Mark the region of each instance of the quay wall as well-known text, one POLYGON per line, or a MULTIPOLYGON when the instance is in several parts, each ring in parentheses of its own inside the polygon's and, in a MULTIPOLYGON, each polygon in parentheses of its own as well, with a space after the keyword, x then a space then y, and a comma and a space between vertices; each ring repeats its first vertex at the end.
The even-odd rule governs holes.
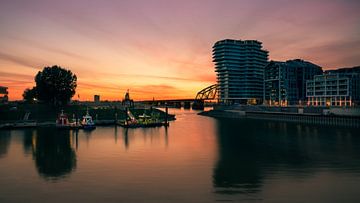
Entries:
POLYGON ((326 107, 304 106, 289 106, 283 107, 273 106, 259 105, 255 106, 247 105, 233 105, 229 106, 223 105, 219 105, 214 107, 214 110, 239 110, 249 112, 273 112, 296 113, 313 114, 326 115, 333 115, 356 116, 360 116, 360 108, 358 107, 326 107))
POLYGON ((210 110, 212 111, 201 112, 200 115, 215 117, 220 118, 229 118, 250 119, 265 120, 276 121, 289 122, 311 124, 323 125, 334 126, 340 126, 347 127, 360 128, 360 116, 345 116, 331 115, 313 114, 276 112, 245 111, 237 110, 210 110))

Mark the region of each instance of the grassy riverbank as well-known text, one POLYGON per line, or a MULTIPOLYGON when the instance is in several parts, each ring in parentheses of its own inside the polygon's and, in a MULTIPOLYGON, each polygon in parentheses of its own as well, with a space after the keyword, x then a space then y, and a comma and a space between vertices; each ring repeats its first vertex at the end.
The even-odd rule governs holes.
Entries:
MULTIPOLYGON (((71 118, 74 116, 81 117, 86 114, 86 110, 88 109, 90 114, 94 119, 103 120, 114 120, 116 113, 118 119, 126 119, 126 113, 123 108, 107 107, 97 108, 93 107, 89 107, 85 105, 81 104, 76 104, 65 106, 59 107, 55 107, 50 105, 44 104, 28 104, 20 103, 15 105, 14 104, 4 105, 0 105, 0 123, 15 122, 13 121, 23 120, 25 114, 28 112, 30 113, 29 120, 34 120, 38 122, 55 121, 58 115, 62 110, 71 118)), ((138 109, 132 109, 132 113, 136 116, 144 113, 148 114, 152 113, 150 109, 138 109)), ((165 118, 165 112, 157 109, 152 109, 153 113, 158 114, 160 118, 165 118)))

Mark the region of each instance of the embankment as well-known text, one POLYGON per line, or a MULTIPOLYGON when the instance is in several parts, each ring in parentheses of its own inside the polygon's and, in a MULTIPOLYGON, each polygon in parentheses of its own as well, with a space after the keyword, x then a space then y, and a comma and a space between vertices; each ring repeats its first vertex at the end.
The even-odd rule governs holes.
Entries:
POLYGON ((322 125, 337 126, 360 128, 360 117, 358 114, 358 109, 354 109, 353 111, 346 109, 344 111, 340 111, 338 108, 334 110, 339 113, 337 114, 332 113, 334 109, 325 108, 317 109, 312 108, 312 110, 297 107, 289 109, 274 108, 252 107, 245 106, 241 107, 238 106, 234 107, 215 108, 214 110, 201 112, 200 115, 209 116, 219 118, 228 118, 251 119, 266 120, 275 121, 290 122, 312 124, 322 125))

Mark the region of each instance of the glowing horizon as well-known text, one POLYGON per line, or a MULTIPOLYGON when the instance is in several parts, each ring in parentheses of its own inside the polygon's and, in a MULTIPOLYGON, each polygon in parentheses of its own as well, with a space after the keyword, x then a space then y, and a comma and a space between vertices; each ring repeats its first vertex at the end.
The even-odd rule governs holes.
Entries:
POLYGON ((300 58, 319 65, 326 69, 356 66, 360 65, 360 2, 356 1, 325 0, 296 2, 283 0, 269 1, 260 0, 228 1, 205 0, 193 1, 136 0, 130 1, 56 1, 52 2, 43 0, 25 1, 14 0, 0 2, 0 43, 3 47, 0 51, 0 86, 8 86, 10 100, 21 100, 23 91, 34 86, 34 76, 45 66, 57 65, 70 70, 78 76, 78 85, 74 100, 80 94, 80 100, 93 100, 93 95, 97 94, 101 96, 101 100, 121 100, 128 88, 134 100, 177 98, 193 98, 199 90, 217 82, 212 61, 212 46, 216 41, 228 38, 237 39, 255 39, 263 42, 263 48, 269 50, 269 60, 284 60, 300 58))

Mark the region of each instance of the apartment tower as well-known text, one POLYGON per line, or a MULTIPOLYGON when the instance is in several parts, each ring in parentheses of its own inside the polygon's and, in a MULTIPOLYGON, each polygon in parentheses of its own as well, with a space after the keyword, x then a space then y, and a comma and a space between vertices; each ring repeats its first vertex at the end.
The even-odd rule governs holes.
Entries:
POLYGON ((217 75, 217 82, 219 86, 219 101, 223 103, 228 103, 235 104, 233 103, 246 104, 261 104, 263 99, 264 82, 264 68, 268 62, 268 51, 262 49, 262 43, 256 40, 239 40, 225 39, 215 43, 213 47, 213 61, 215 65, 215 71, 217 75))

